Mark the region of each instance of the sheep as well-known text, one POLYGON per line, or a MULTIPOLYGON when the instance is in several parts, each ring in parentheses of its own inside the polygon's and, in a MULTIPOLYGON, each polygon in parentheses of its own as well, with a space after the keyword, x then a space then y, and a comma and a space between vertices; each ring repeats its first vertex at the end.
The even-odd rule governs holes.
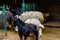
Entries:
POLYGON ((37 36, 38 32, 38 29, 37 31, 36 25, 32 24, 28 24, 23 22, 23 21, 18 18, 18 14, 14 22, 14 24, 18 26, 18 32, 21 39, 22 40, 22 35, 24 35, 24 40, 26 40, 26 37, 31 35, 29 35, 32 31, 36 36, 36 40, 39 40, 37 39, 38 35, 37 36))
POLYGON ((42 28, 44 28, 44 27, 38 19, 34 18, 31 18, 25 21, 25 23, 26 23, 30 24, 28 23, 36 25, 37 27, 40 39, 41 40, 42 40, 42 28))
POLYGON ((27 19, 32 18, 38 18, 42 24, 44 21, 43 13, 42 13, 38 11, 30 11, 28 12, 23 12, 19 17, 24 23, 27 19))

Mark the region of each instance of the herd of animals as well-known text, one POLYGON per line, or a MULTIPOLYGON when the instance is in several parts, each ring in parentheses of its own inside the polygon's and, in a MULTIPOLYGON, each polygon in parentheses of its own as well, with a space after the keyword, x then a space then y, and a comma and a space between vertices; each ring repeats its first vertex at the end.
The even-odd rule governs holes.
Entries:
MULTIPOLYGON (((24 40, 26 40, 28 36, 29 38, 31 35, 31 37, 30 40, 34 40, 35 39, 31 39, 34 38, 32 36, 35 36, 37 38, 35 40, 38 40, 39 37, 39 40, 42 40, 42 29, 44 28, 43 21, 44 23, 44 18, 43 13, 42 13, 38 11, 31 11, 27 12, 29 11, 25 12, 20 13, 22 12, 17 13, 19 14, 15 14, 11 12, 10 11, 9 9, 7 12, 6 10, 6 15, 7 23, 6 21, 7 25, 7 26, 15 28, 15 31, 17 31, 19 36, 21 40, 23 40, 22 36, 24 36, 24 40)), ((1 15, 1 14, 0 13, 0 15, 1 15)))

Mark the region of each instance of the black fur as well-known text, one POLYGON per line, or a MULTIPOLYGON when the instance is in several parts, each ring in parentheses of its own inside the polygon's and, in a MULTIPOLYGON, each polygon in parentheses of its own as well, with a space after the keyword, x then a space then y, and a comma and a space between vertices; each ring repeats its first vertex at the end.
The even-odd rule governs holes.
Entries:
POLYGON ((22 35, 24 35, 24 40, 26 40, 26 39, 29 35, 30 32, 35 32, 33 33, 37 36, 36 40, 38 40, 38 31, 35 25, 31 24, 29 24, 25 23, 18 18, 18 19, 15 20, 15 25, 19 26, 18 27, 19 37, 20 35, 21 40, 22 40, 22 35))

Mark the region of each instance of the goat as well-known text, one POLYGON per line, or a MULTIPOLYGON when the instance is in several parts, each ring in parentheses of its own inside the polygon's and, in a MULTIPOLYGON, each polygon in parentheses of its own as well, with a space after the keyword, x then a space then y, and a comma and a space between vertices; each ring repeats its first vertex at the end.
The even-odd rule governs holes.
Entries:
POLYGON ((25 23, 18 18, 16 20, 15 18, 14 24, 18 26, 18 32, 19 36, 21 39, 22 40, 22 35, 24 35, 24 40, 26 40, 26 39, 32 31, 36 36, 36 40, 38 40, 38 31, 35 25, 31 24, 29 24, 25 23))

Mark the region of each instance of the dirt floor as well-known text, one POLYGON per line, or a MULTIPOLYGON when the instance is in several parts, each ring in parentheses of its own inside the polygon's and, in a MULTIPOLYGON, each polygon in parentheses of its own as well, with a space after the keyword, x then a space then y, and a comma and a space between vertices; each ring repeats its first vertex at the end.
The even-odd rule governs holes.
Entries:
POLYGON ((46 27, 43 31, 43 40, 60 40, 60 28, 54 28, 46 27))
MULTIPOLYGON (((42 38, 44 40, 60 40, 60 28, 56 28, 46 27, 47 28, 43 29, 43 33, 42 38)), ((4 34, 2 30, 0 30, 0 40, 5 40, 3 39, 10 40, 20 40, 18 35, 19 34, 13 31, 9 31, 7 32, 7 36, 2 35, 4 34)))

